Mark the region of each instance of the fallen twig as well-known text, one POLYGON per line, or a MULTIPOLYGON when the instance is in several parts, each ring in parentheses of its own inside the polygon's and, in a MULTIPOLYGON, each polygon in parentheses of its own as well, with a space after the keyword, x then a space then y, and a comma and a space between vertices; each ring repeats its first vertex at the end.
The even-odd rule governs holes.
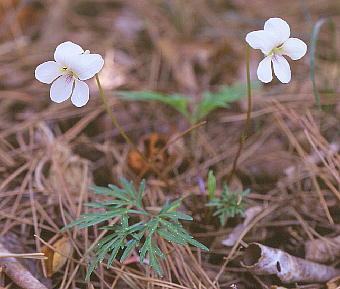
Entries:
MULTIPOLYGON (((12 257, 8 257, 4 258, 0 258, 0 264, 3 268, 3 272, 15 283, 20 287, 24 289, 47 289, 47 287, 45 286, 32 275, 22 264, 12 257)), ((1 254, 13 255, 0 243, 0 250, 1 254)))
POLYGON ((47 259, 44 253, 29 253, 17 254, 4 252, 0 252, 0 258, 11 258, 9 257, 17 258, 21 258, 38 259, 47 259))

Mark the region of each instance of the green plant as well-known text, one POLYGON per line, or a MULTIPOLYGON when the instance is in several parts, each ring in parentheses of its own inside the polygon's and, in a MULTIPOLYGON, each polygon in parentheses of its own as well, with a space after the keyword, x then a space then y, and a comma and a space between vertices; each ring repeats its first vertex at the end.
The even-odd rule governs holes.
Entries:
POLYGON ((217 208, 216 209, 212 216, 218 216, 220 221, 221 225, 224 226, 228 217, 233 217, 238 214, 243 215, 245 206, 246 206, 242 201, 248 194, 250 190, 248 189, 243 191, 239 191, 231 192, 227 185, 224 185, 224 191, 222 192, 220 197, 215 197, 211 198, 211 196, 215 195, 216 180, 214 176, 212 171, 209 171, 208 180, 209 202, 206 206, 213 207, 217 208), (209 187, 213 189, 213 191, 210 191, 209 187))
POLYGON ((120 91, 116 92, 125 100, 134 101, 154 101, 164 103, 174 108, 184 115, 192 125, 197 123, 204 118, 215 109, 228 107, 229 103, 239 100, 246 95, 246 86, 239 84, 235 84, 229 87, 227 86, 221 86, 217 92, 204 92, 201 101, 195 105, 192 112, 189 111, 189 105, 191 102, 188 98, 180 94, 174 94, 168 95, 150 91, 120 91))
POLYGON ((121 251, 120 262, 123 262, 135 248, 139 248, 140 256, 141 264, 147 256, 150 265, 158 274, 162 276, 162 271, 159 262, 159 258, 165 258, 165 255, 157 245, 154 239, 158 238, 162 238, 168 241, 185 246, 189 244, 193 245, 204 250, 209 250, 204 245, 195 240, 186 231, 178 220, 192 220, 191 216, 176 211, 181 202, 181 198, 170 203, 167 201, 157 214, 153 214, 147 211, 144 206, 142 201, 145 190, 145 183, 143 180, 136 192, 133 184, 121 178, 122 188, 112 185, 108 185, 108 188, 95 186, 91 187, 94 193, 109 196, 115 198, 102 202, 88 203, 85 205, 95 208, 104 209, 104 212, 93 213, 81 215, 79 219, 66 226, 64 230, 77 225, 80 229, 98 224, 113 219, 111 218, 120 217, 120 221, 118 225, 112 225, 99 228, 111 231, 92 248, 88 253, 95 250, 95 260, 90 265, 86 279, 88 279, 98 263, 103 261, 108 254, 111 253, 106 264, 110 265, 121 251))
POLYGON ((214 200, 215 198, 216 183, 216 179, 214 175, 212 170, 209 170, 208 175, 208 192, 209 200, 210 202, 214 200))

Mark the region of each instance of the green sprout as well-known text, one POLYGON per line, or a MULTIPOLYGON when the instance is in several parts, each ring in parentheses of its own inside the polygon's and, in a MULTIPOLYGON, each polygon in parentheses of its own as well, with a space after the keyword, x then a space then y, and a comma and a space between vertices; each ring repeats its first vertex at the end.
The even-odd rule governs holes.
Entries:
POLYGON ((211 169, 208 173, 208 192, 209 200, 210 202, 214 200, 215 198, 216 183, 216 179, 214 175, 212 170, 211 169))
POLYGON ((216 207, 215 213, 214 211, 213 216, 218 216, 220 221, 221 225, 224 226, 228 218, 229 217, 233 217, 238 214, 243 215, 246 204, 242 203, 242 200, 248 195, 250 191, 249 189, 242 191, 238 191, 232 192, 227 185, 224 185, 224 191, 222 192, 220 197, 215 197, 216 179, 212 171, 209 171, 208 178, 208 183, 209 203, 205 205, 211 207, 216 207))
POLYGON ((193 220, 191 216, 176 211, 181 202, 181 198, 170 203, 167 201, 157 214, 153 214, 147 211, 144 206, 142 201, 145 190, 145 183, 143 180, 136 192, 133 183, 121 178, 122 188, 112 185, 108 185, 108 188, 104 187, 94 186, 90 188, 97 194, 113 197, 115 199, 110 199, 103 202, 87 203, 87 206, 105 210, 101 212, 80 215, 79 219, 66 226, 63 230, 76 226, 80 229, 109 221, 116 217, 120 217, 119 224, 100 227, 100 229, 107 229, 110 233, 100 240, 87 254, 93 250, 95 253, 95 259, 90 265, 86 279, 86 281, 99 263, 104 261, 105 257, 109 254, 107 264, 111 265, 121 251, 119 262, 123 262, 135 248, 139 250, 141 264, 147 257, 150 265, 161 277, 162 272, 158 258, 165 258, 165 255, 157 245, 155 241, 157 239, 162 238, 170 242, 186 246, 190 244, 204 250, 208 250, 208 248, 194 239, 187 232, 180 223, 179 220, 193 220))

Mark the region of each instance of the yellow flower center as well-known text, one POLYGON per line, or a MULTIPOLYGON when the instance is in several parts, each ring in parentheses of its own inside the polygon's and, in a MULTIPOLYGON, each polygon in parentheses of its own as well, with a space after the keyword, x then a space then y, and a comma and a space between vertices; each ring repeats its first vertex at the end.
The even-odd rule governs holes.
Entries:
POLYGON ((70 77, 78 78, 77 74, 74 72, 68 69, 68 67, 62 67, 61 70, 61 72, 67 72, 70 77))
POLYGON ((276 47, 271 50, 266 56, 273 55, 281 55, 279 56, 283 55, 284 50, 283 46, 279 46, 281 47, 276 47))

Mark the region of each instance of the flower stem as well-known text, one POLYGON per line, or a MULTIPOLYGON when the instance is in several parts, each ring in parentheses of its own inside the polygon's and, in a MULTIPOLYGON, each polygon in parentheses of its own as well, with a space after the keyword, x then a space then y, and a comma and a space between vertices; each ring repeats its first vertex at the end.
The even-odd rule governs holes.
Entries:
POLYGON ((250 50, 248 44, 246 44, 246 65, 247 85, 247 92, 248 106, 245 123, 244 122, 244 126, 239 142, 239 148, 234 159, 231 172, 227 180, 229 184, 232 178, 235 173, 237 167, 237 163, 240 156, 246 139, 248 135, 251 113, 252 109, 251 88, 250 73, 249 58, 250 50))
POLYGON ((137 147, 135 145, 126 134, 122 128, 119 124, 116 118, 110 109, 102 87, 100 82, 98 74, 95 75, 99 91, 99 94, 103 102, 105 108, 110 118, 114 125, 118 130, 122 136, 132 149, 138 151, 137 147))

